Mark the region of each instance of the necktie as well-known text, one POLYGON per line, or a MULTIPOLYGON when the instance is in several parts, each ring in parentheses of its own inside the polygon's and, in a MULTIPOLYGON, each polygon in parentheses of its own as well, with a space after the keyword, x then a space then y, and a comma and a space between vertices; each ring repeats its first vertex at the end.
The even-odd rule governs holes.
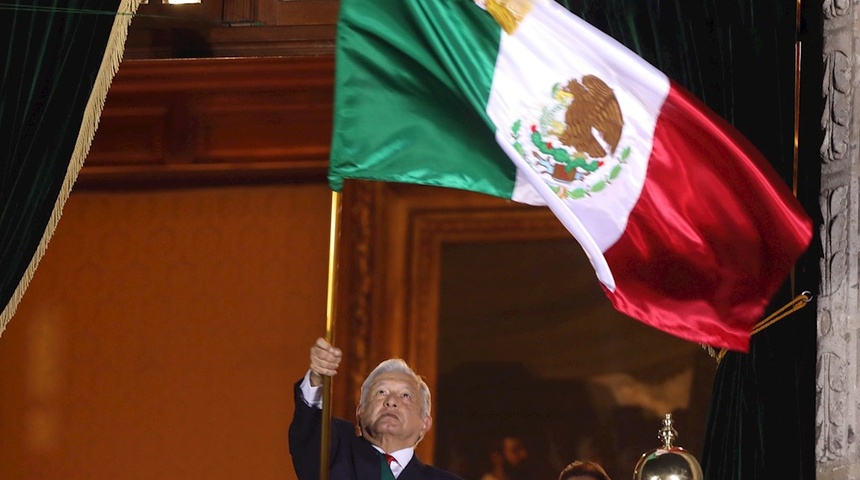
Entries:
POLYGON ((386 454, 380 454, 381 466, 381 480, 396 480, 391 470, 390 465, 392 462, 396 462, 396 460, 393 456, 386 454))

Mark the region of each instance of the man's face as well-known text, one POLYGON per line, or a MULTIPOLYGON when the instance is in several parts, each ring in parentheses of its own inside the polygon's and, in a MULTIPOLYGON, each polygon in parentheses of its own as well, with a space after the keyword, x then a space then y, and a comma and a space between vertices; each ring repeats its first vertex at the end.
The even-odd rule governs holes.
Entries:
POLYGON ((431 426, 433 420, 428 416, 422 418, 421 411, 423 401, 418 383, 410 375, 400 372, 384 372, 376 377, 370 385, 363 405, 358 406, 357 416, 363 435, 373 443, 388 451, 415 445, 431 426))
POLYGON ((531 468, 526 462, 528 458, 528 452, 525 444, 522 439, 514 437, 507 437, 503 439, 501 456, 502 460, 502 467, 505 474, 510 480, 515 480, 531 478, 531 468))
POLYGON ((503 454, 505 462, 508 466, 516 467, 522 464, 528 457, 528 452, 524 442, 520 438, 506 437, 503 441, 503 454))

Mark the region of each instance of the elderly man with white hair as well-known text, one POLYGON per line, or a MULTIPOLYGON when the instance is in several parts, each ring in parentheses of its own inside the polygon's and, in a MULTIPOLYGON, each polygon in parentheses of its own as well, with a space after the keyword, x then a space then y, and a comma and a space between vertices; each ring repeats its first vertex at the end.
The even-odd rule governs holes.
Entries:
MULTIPOLYGON (((402 359, 389 359, 379 364, 368 376, 362 386, 360 403, 356 412, 360 435, 355 435, 355 428, 351 422, 336 418, 332 419, 330 454, 330 479, 338 480, 461 480, 457 476, 425 464, 418 459, 414 449, 432 425, 430 392, 426 384, 402 359)), ((324 376, 336 375, 343 353, 320 337, 311 348, 309 372, 295 385, 296 407, 289 433, 290 450, 298 480, 318 480, 320 463, 321 409, 321 388, 324 376)))

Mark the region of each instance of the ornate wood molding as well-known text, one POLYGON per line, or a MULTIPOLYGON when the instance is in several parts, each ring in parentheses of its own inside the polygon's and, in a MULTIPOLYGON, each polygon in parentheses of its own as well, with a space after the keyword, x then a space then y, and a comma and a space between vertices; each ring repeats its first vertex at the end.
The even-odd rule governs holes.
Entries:
POLYGON ((334 69, 334 56, 312 57, 225 58, 180 60, 132 60, 123 62, 110 90, 93 145, 75 188, 159 187, 167 185, 185 185, 306 181, 325 181, 331 133, 334 69))
POLYGON ((267 56, 332 55, 340 0, 207 0, 199 4, 179 5, 164 5, 161 0, 153 0, 140 7, 131 25, 125 52, 126 58, 144 59, 165 58, 261 57, 267 56))

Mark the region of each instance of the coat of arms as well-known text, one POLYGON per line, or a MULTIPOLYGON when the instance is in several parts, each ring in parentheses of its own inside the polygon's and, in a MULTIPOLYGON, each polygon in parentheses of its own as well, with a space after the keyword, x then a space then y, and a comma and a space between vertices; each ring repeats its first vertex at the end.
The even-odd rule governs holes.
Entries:
POLYGON ((559 197, 576 199, 585 197, 602 190, 619 176, 630 153, 630 147, 619 148, 624 124, 621 109, 613 91, 604 81, 593 75, 586 75, 580 80, 572 79, 565 84, 554 84, 551 93, 552 103, 542 108, 539 118, 531 120, 527 127, 528 132, 523 132, 523 119, 516 119, 511 128, 514 148, 544 179, 547 184, 559 197), (528 139, 524 142, 521 137, 525 133, 528 139))

